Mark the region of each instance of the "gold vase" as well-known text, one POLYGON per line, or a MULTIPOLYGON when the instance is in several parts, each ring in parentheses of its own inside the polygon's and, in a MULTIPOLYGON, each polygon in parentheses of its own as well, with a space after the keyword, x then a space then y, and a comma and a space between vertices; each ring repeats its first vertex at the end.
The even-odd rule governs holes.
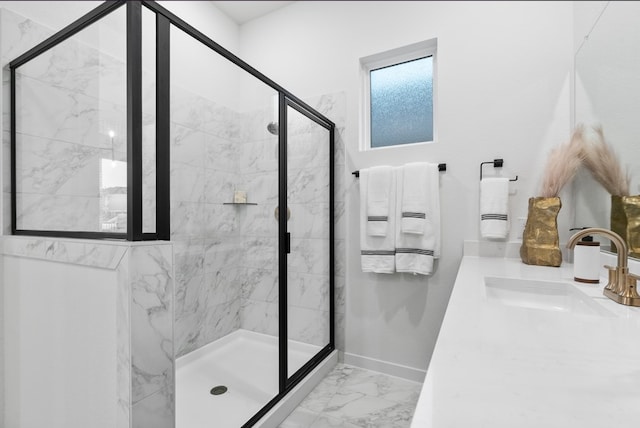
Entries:
POLYGON ((562 255, 559 245, 559 238, 557 222, 557 217, 562 205, 559 197, 536 197, 529 199, 528 211, 528 215, 523 235, 523 241, 520 250, 520 255, 522 260, 525 264, 557 267, 561 265, 562 259, 562 255))
MULTIPOLYGON (((629 252, 629 256, 633 257, 640 258, 640 195, 628 196, 623 196, 611 195, 611 209, 610 226, 611 230, 621 236, 627 244, 629 252)), ((613 244, 611 248, 611 252, 618 252, 613 244)))

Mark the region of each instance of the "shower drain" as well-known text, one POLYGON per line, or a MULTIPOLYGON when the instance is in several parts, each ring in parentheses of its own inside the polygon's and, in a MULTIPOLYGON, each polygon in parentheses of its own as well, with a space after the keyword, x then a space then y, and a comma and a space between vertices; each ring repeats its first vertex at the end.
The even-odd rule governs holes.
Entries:
POLYGON ((213 395, 220 395, 225 393, 229 389, 225 386, 221 385, 213 387, 210 391, 210 394, 213 395))

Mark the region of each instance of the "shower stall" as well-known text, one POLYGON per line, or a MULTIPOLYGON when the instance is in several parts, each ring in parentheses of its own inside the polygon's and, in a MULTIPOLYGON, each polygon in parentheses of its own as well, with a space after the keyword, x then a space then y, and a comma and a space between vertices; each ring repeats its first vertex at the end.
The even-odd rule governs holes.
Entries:
POLYGON ((164 390, 168 399, 152 420, 133 422, 125 417, 119 426, 238 428, 264 424, 266 417, 321 366, 334 358, 334 124, 329 119, 154 1, 108 1, 10 62, 11 234, 49 238, 160 242, 170 240, 172 253, 167 262, 170 287, 143 313, 151 320, 149 332, 136 327, 135 289, 127 330, 131 331, 131 382, 128 399, 114 398, 124 408, 164 390), (135 349, 151 349, 150 336, 161 333, 157 355, 147 361, 136 361, 135 349))

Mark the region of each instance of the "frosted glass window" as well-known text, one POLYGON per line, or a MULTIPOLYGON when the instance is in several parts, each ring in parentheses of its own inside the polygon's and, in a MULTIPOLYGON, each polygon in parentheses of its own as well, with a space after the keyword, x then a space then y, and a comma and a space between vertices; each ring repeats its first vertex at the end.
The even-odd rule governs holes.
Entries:
POLYGON ((381 68, 370 71, 370 116, 371 148, 422 142, 433 141, 433 56, 426 57, 381 68))

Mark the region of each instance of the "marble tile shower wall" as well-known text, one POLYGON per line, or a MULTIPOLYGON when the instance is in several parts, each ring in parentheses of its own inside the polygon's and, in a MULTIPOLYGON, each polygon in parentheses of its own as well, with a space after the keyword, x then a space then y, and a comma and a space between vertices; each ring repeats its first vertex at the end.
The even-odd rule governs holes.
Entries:
POLYGON ((231 201, 240 176, 238 170, 238 145, 242 138, 241 116, 234 111, 181 88, 178 82, 172 82, 171 97, 171 237, 175 250, 176 284, 176 309, 175 314, 176 358, 199 348, 239 328, 240 320, 241 291, 239 270, 242 248, 239 244, 239 220, 237 207, 222 204, 231 201))
MULTIPOLYGON (((172 240, 175 244, 176 261, 176 355, 180 356, 192 351, 239 328, 278 336, 278 303, 277 222, 273 213, 278 203, 278 139, 265 129, 273 114, 267 109, 238 113, 182 89, 175 83, 172 91, 172 240), (250 201, 259 205, 240 206, 222 205, 231 200, 234 189, 246 190, 250 201)), ((292 251, 289 264, 290 274, 290 339, 320 345, 328 342, 328 269, 326 265, 328 226, 320 220, 328 215, 328 170, 324 166, 328 155, 327 132, 316 125, 310 126, 305 118, 303 126, 294 124, 291 133, 294 140, 290 150, 290 191, 292 218, 292 251)), ((342 179, 336 179, 337 297, 336 315, 340 326, 344 323, 344 234, 342 218, 344 203, 342 179)), ((330 118, 335 112, 344 118, 344 94, 319 97, 315 102, 330 118)), ((336 174, 340 175, 344 168, 343 144, 339 132, 336 141, 336 174)), ((337 339, 342 343, 341 329, 337 339)))
MULTIPOLYGON (((300 115, 290 113, 288 166, 289 178, 289 195, 291 214, 289 229, 292 234, 292 251, 289 257, 288 297, 289 309, 289 339, 322 346, 328 342, 329 327, 328 304, 329 280, 327 262, 329 232, 327 223, 329 202, 327 161, 328 157, 327 131, 300 115)), ((245 267, 242 284, 242 305, 241 324, 242 328, 272 335, 278 335, 278 276, 276 260, 277 252, 277 224, 273 213, 277 202, 277 139, 265 131, 270 116, 264 112, 248 118, 249 141, 241 145, 243 151, 240 162, 244 188, 266 202, 255 208, 249 208, 241 219, 240 229, 243 241, 245 267)), ((338 349, 344 349, 344 220, 344 144, 342 139, 346 112, 345 93, 323 95, 306 101, 336 123, 335 167, 336 273, 336 332, 338 349)))
POLYGON ((8 67, 8 63, 30 47, 34 46, 52 34, 52 31, 37 24, 32 21, 4 8, 0 8, 0 65, 2 69, 2 116, 3 176, 3 234, 9 234, 11 229, 10 200, 11 195, 10 166, 10 75, 8 67))
MULTIPOLYGON (((126 155, 125 138, 126 126, 124 62, 71 38, 42 54, 18 69, 16 85, 18 95, 17 116, 17 197, 18 227, 27 229, 100 231, 100 158, 112 159, 112 144, 108 134, 110 130, 115 132, 114 145, 115 159, 123 159, 126 155)), ((51 31, 8 10, 2 10, 3 65, 31 46, 35 40, 48 36, 51 31)), ((8 109, 5 103, 4 131, 9 130, 8 109)), ((9 94, 8 78, 3 88, 9 94)))

